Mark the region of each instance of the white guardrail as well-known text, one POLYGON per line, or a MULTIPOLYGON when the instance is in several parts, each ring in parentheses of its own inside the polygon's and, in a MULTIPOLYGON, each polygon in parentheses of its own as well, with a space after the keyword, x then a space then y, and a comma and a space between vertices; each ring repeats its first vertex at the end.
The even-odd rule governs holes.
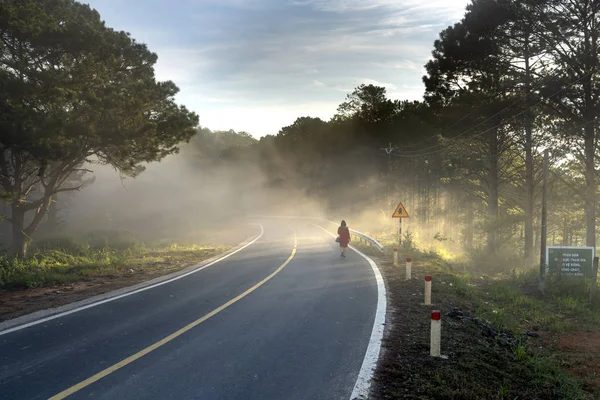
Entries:
MULTIPOLYGON (((310 221, 318 223, 327 223, 332 224, 337 227, 339 224, 335 222, 329 220, 325 218, 317 217, 309 217, 287 216, 268 216, 252 215, 247 218, 254 219, 278 219, 295 220, 299 220, 310 221)), ((381 252, 385 252, 384 246, 375 239, 361 232, 352 229, 349 230, 354 237, 358 237, 360 241, 364 242, 367 246, 373 246, 381 252)))

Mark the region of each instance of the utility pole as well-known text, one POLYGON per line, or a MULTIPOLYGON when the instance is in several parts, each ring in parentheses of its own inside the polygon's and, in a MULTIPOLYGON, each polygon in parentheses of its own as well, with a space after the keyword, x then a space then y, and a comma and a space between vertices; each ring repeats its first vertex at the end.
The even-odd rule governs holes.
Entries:
POLYGON ((397 150, 399 148, 396 146, 392 146, 391 141, 388 146, 389 147, 384 148, 380 148, 387 153, 388 157, 388 169, 387 190, 387 201, 389 204, 389 202, 391 198, 391 158, 393 151, 397 150))
POLYGON ((547 212, 548 190, 548 177, 549 161, 548 148, 544 152, 543 175, 542 207, 541 220, 541 234, 540 257, 540 289, 545 293, 545 276, 547 260, 546 259, 547 235, 547 212))

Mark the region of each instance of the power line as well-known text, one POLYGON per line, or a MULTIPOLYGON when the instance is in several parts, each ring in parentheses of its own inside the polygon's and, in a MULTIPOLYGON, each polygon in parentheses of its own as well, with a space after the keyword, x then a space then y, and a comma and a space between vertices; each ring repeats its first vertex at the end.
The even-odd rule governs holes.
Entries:
MULTIPOLYGON (((452 139, 456 139, 465 135, 471 131, 491 120, 510 108, 525 100, 521 98, 503 109, 497 113, 478 124, 466 131, 465 131, 452 139)), ((544 79, 543 82, 531 90, 532 93, 540 89, 561 71, 561 66, 557 65, 551 72, 551 75, 544 79)), ((432 146, 427 148, 415 150, 409 150, 404 153, 418 153, 432 149, 434 149, 442 145, 439 144, 432 146)), ((453 124, 445 128, 445 130, 459 123, 481 107, 481 106, 466 115, 453 124)), ((593 74, 594 71, 590 71, 576 80, 577 81, 571 83, 568 87, 570 87, 588 75, 593 74)), ((528 108, 525 112, 529 111, 536 106, 543 102, 543 100, 528 108)), ((410 148, 431 139, 431 137, 427 139, 410 146, 410 148)), ((549 97, 551 98, 565 89, 565 87, 558 92, 549 97)), ((583 44, 584 39, 581 39, 579 44, 583 44)), ((520 113, 516 116, 522 115, 524 113, 520 113)), ((415 156, 420 156, 420 154, 415 154, 415 156)), ((574 67, 568 66, 572 69, 574 67)), ((409 157, 409 154, 405 155, 409 157)))
POLYGON ((384 151, 385 151, 388 156, 388 172, 387 187, 388 197, 390 196, 391 192, 391 186, 390 182, 391 178, 391 169, 392 171, 391 162, 391 156, 396 149, 397 151, 398 147, 396 146, 392 146, 391 141, 388 146, 389 147, 383 148, 380 149, 384 151))
MULTIPOLYGON (((428 148, 419 150, 421 151, 425 151, 429 149, 434 149, 440 146, 444 146, 435 151, 427 153, 415 154, 393 154, 394 156, 408 158, 421 157, 435 154, 447 150, 452 144, 452 143, 445 145, 438 145, 428 148)), ((589 75, 590 75, 595 71, 590 71, 572 82, 566 87, 559 90, 550 96, 549 95, 548 99, 552 98, 567 89, 574 85, 589 75)), ((464 132, 451 139, 455 140, 463 136, 484 123, 492 119, 513 105, 518 103, 518 101, 498 113, 464 132)), ((502 122, 471 137, 471 139, 483 136, 485 134, 505 124, 505 121, 502 122)), ((545 101, 545 98, 519 113, 511 117, 511 119, 515 119, 529 111, 545 101)))
MULTIPOLYGON (((505 111, 525 100, 521 98, 521 99, 517 100, 495 114, 483 121, 474 126, 468 130, 463 132, 453 139, 456 139, 465 135, 480 126, 485 124, 496 117, 501 114, 505 111)), ((408 151, 408 153, 415 153, 429 150, 441 146, 438 144, 427 148, 412 151, 408 151)), ((541 84, 531 90, 536 91, 540 89, 549 81, 555 76, 550 76, 541 84)), ((559 66, 552 70, 553 73, 561 67, 559 66)), ((534 106, 527 109, 526 112, 532 109, 534 106)), ((463 117, 459 122, 465 118, 463 117)), ((537 103, 536 106, 541 103, 537 103)), ((583 77, 579 78, 582 79, 583 77)))
MULTIPOLYGON (((445 131, 458 124, 471 115, 483 107, 483 104, 477 107, 473 110, 462 117, 457 121, 437 131, 440 132, 445 131)), ((494 118, 501 113, 525 100, 523 97, 508 106, 493 116, 482 122, 469 130, 470 131, 494 118)), ((540 89, 555 76, 551 75, 543 80, 544 81, 530 91, 534 92, 540 89)), ((428 138, 414 144, 410 145, 406 147, 415 147, 422 143, 427 141, 432 140, 433 136, 428 138)), ((413 152, 417 152, 437 147, 439 145, 435 145, 428 148, 416 150, 413 152)), ((559 70, 560 66, 558 66, 552 70, 551 73, 552 74, 559 70)), ((468 133, 468 131, 461 134, 462 135, 468 133)))

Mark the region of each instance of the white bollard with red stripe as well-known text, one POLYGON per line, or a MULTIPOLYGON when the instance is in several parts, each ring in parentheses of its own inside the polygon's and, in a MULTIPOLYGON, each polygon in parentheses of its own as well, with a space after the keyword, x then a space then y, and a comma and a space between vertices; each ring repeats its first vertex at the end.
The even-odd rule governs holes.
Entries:
POLYGON ((441 312, 438 310, 433 310, 431 314, 431 326, 430 349, 430 355, 433 357, 441 357, 441 312))
POLYGON ((424 304, 427 305, 431 305, 432 284, 432 277, 429 275, 425 277, 425 285, 424 300, 424 304))
POLYGON ((412 262, 411 258, 406 258, 406 280, 411 280, 412 270, 412 262))
POLYGON ((398 249, 396 248, 394 248, 393 258, 394 266, 398 266, 398 249))

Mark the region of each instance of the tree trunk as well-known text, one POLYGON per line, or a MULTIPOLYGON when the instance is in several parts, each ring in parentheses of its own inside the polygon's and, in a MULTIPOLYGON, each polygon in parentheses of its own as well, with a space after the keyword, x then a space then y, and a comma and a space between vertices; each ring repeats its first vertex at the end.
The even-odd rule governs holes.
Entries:
POLYGON ((470 250, 473 248, 474 228, 474 211, 473 209, 474 205, 470 203, 467 203, 466 218, 465 239, 464 241, 466 249, 470 250))
POLYGON ((57 230, 58 228, 58 206, 57 208, 58 195, 56 194, 52 196, 48 212, 48 220, 49 230, 53 232, 57 230))
POLYGON ((531 111, 531 77, 529 40, 529 36, 526 36, 525 41, 524 57, 525 61, 525 79, 526 103, 527 111, 525 115, 525 151, 526 155, 525 164, 525 177, 526 197, 524 210, 525 212, 524 237, 524 254, 525 260, 528 264, 533 261, 533 227, 534 193, 534 169, 533 146, 533 138, 532 134, 533 128, 533 123, 531 111))
POLYGON ((569 234, 568 223, 567 216, 565 213, 563 220, 563 235, 562 246, 568 246, 568 242, 569 234))
POLYGON ((588 124, 585 128, 585 144, 584 144, 586 171, 586 195, 585 204, 586 226, 586 245, 588 246, 595 247, 596 241, 595 233, 596 203, 596 193, 594 157, 595 131, 593 124, 588 124))
POLYGON ((583 43, 585 51, 585 59, 586 69, 590 73, 584 78, 583 85, 585 110, 584 115, 586 125, 584 129, 584 146, 586 170, 586 198, 585 203, 586 225, 586 246, 595 247, 596 241, 596 193, 595 170, 595 122, 597 110, 597 99, 594 98, 595 80, 596 78, 595 73, 598 63, 597 43, 598 33, 597 18, 598 6, 598 2, 585 3, 591 7, 591 9, 583 11, 587 13, 585 23, 590 25, 590 29, 584 29, 584 39, 583 43))
POLYGON ((23 258, 27 256, 27 250, 30 243, 30 238, 25 233, 25 210, 16 202, 12 204, 12 213, 11 217, 13 242, 12 245, 12 254, 20 258, 23 258))
POLYGON ((534 187, 533 154, 531 146, 531 132, 530 129, 526 136, 530 142, 526 149, 526 180, 525 184, 526 188, 525 213, 524 236, 524 254, 526 262, 530 262, 533 261, 533 233, 534 187))
POLYGON ((498 153, 498 134, 496 131, 492 131, 489 142, 488 193, 488 224, 487 243, 488 253, 491 255, 495 254, 497 250, 497 223, 499 208, 499 200, 498 153))

